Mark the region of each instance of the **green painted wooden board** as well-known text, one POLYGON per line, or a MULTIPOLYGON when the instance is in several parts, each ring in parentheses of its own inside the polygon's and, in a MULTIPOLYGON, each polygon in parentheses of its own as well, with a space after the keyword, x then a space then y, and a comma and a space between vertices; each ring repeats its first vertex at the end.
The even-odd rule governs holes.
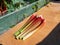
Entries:
POLYGON ((38 10, 46 4, 48 2, 45 0, 41 0, 37 1, 24 7, 23 8, 10 13, 0 17, 0 34, 4 32, 8 29, 9 29, 21 21, 25 18, 32 14, 33 13, 38 10))

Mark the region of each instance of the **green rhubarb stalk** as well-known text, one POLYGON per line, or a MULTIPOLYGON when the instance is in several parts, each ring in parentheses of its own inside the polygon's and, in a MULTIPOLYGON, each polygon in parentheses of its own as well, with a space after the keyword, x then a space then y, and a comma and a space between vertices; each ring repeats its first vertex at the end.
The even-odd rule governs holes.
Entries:
POLYGON ((26 30, 31 24, 33 22, 37 19, 35 17, 34 20, 33 20, 21 31, 22 33, 20 33, 17 37, 16 35, 16 39, 20 39, 18 38, 24 33, 23 32, 27 31, 26 30))
POLYGON ((42 20, 41 16, 40 18, 39 16, 36 20, 36 21, 33 22, 24 33, 23 35, 22 33, 22 37, 21 35, 20 38, 21 39, 28 33, 35 29, 41 24, 42 20))
POLYGON ((22 27, 16 32, 15 33, 14 35, 17 36, 20 34, 23 29, 24 28, 33 20, 34 20, 35 17, 36 19, 36 15, 32 15, 22 27))
POLYGON ((23 40, 26 40, 28 38, 38 30, 35 30, 29 33, 25 36, 21 39, 23 40))
MULTIPOLYGON (((25 35, 22 39, 22 40, 26 40, 28 38, 37 31, 36 29, 32 31, 25 35)), ((37 27, 42 26, 45 22, 45 20, 43 18, 41 25, 40 25, 37 27)), ((40 27, 40 28, 41 28, 42 27, 40 27)))
POLYGON ((21 31, 22 33, 20 33, 17 37, 16 35, 16 39, 19 39, 20 35, 21 36, 26 28, 30 26, 28 25, 31 25, 32 21, 21 31))

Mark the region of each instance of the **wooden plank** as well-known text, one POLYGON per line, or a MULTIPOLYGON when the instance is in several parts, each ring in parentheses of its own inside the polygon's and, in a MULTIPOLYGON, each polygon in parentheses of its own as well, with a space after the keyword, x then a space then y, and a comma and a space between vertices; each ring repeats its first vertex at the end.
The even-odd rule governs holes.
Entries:
POLYGON ((44 15, 43 16, 46 20, 46 24, 40 29, 38 29, 38 31, 30 37, 27 39, 23 41, 24 40, 16 40, 13 35, 15 31, 16 32, 19 28, 20 30, 20 28, 28 19, 28 18, 23 20, 21 23, 17 24, 17 25, 6 32, 4 34, 0 35, 0 44, 7 45, 33 45, 37 44, 37 43, 42 41, 45 37, 49 35, 49 34, 55 27, 59 22, 60 24, 60 3, 54 3, 50 2, 49 4, 42 8, 34 14, 40 15, 44 15))

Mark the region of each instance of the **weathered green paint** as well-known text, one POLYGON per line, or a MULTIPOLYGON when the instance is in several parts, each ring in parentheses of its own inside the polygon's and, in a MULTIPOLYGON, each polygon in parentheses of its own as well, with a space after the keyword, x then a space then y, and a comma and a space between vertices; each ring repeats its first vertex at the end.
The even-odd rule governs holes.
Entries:
POLYGON ((22 8, 18 10, 8 14, 0 17, 0 34, 4 32, 10 28, 18 23, 24 19, 26 17, 27 17, 33 13, 38 10, 43 6, 47 3, 46 0, 41 0, 37 1, 22 8), (36 7, 38 8, 34 7, 34 8, 33 10, 33 6, 38 6, 36 7), (36 8, 37 10, 35 10, 36 8), (25 17, 24 16, 25 14, 25 17))

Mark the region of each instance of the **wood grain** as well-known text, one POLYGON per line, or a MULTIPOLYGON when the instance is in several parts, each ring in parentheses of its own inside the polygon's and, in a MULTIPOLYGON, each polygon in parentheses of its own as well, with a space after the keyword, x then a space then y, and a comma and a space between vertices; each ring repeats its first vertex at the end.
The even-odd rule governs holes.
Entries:
POLYGON ((46 24, 40 29, 38 29, 38 31, 32 35, 32 36, 27 39, 23 41, 24 40, 16 40, 13 35, 15 31, 16 32, 19 28, 20 29, 21 26, 27 21, 29 17, 25 19, 21 22, 6 32, 4 34, 0 35, 0 44, 7 45, 36 45, 37 43, 42 41, 45 37, 49 35, 49 34, 55 27, 59 22, 60 24, 60 3, 56 3, 50 2, 49 4, 45 6, 35 13, 35 14, 39 15, 43 15, 43 16, 46 20, 46 24))

